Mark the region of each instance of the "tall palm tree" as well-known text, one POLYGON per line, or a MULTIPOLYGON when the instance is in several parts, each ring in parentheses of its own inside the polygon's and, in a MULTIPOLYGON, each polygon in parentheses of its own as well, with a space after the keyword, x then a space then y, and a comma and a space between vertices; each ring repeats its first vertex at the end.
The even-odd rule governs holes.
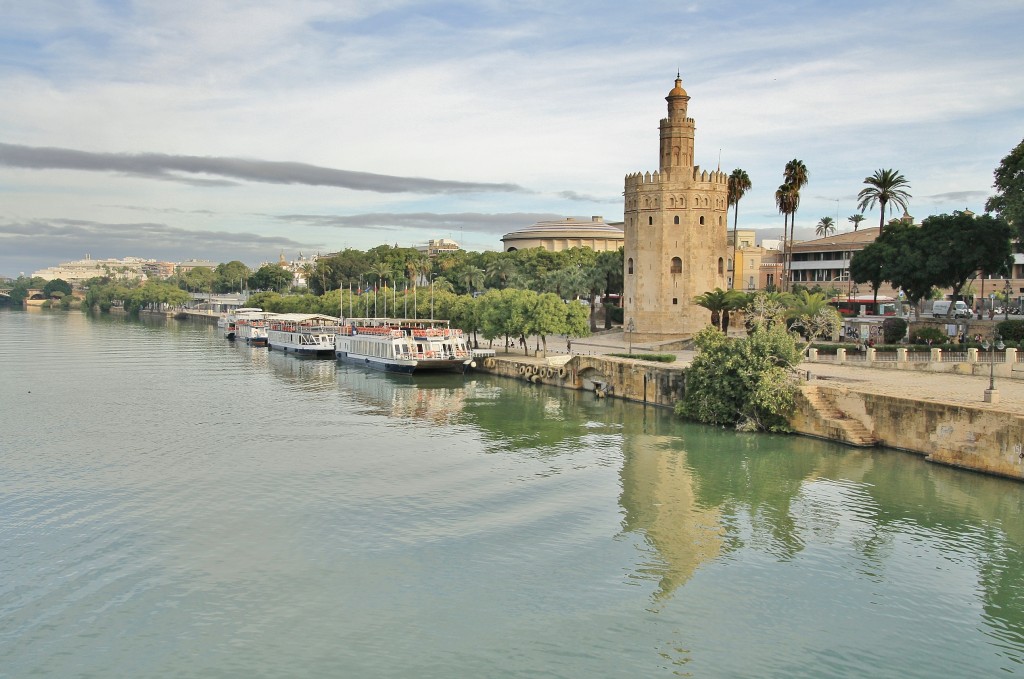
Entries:
POLYGON ((794 202, 798 203, 799 197, 790 184, 785 183, 780 185, 775 194, 775 202, 779 212, 784 215, 784 224, 783 241, 784 245, 783 258, 785 280, 783 289, 789 286, 788 255, 790 248, 787 233, 790 215, 795 214, 794 202))
POLYGON ((509 278, 517 272, 517 267, 515 261, 510 257, 505 256, 497 259, 487 268, 486 273, 487 279, 497 287, 503 288, 507 286, 509 278))
POLYGON ((825 216, 820 219, 816 227, 816 234, 821 237, 826 237, 837 230, 833 217, 825 216))
POLYGON ((863 210, 872 209, 877 202, 880 207, 879 235, 882 229, 886 212, 886 206, 890 204, 901 207, 905 212, 908 208, 907 203, 912 196, 907 190, 911 186, 903 175, 896 170, 890 169, 879 169, 871 176, 865 178, 863 183, 869 185, 858 193, 858 209, 863 210))
POLYGON ((801 190, 809 181, 809 172, 805 164, 800 160, 795 158, 785 164, 784 173, 784 181, 791 186, 794 195, 791 201, 790 238, 787 253, 788 269, 792 269, 792 249, 795 233, 795 217, 799 204, 801 190))
POLYGON ((459 282, 465 284, 467 291, 471 294, 478 290, 483 286, 485 278, 485 274, 483 270, 475 266, 467 266, 461 270, 459 277, 459 282))
POLYGON ((853 224, 854 232, 856 232, 858 228, 860 223, 866 219, 863 214, 858 213, 848 217, 848 221, 853 224))
POLYGON ((732 256, 733 268, 732 283, 731 288, 735 290, 737 277, 736 262, 737 238, 738 208, 738 203, 748 190, 752 189, 752 184, 747 172, 739 168, 735 168, 728 179, 728 204, 734 207, 733 245, 732 256))

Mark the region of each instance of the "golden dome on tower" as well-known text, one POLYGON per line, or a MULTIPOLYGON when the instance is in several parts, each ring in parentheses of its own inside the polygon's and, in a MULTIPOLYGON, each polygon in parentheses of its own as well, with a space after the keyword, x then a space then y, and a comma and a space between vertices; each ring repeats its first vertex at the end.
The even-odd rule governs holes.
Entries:
POLYGON ((677 77, 675 81, 675 86, 669 93, 668 97, 675 97, 679 96, 683 97, 687 97, 688 95, 681 85, 681 78, 677 72, 677 77))

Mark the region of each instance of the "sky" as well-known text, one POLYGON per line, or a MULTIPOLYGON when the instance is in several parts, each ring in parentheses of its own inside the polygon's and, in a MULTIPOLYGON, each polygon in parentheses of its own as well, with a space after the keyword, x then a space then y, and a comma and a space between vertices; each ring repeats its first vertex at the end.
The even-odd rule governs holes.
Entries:
MULTIPOLYGON (((967 208, 982 212, 996 166, 1024 136, 1024 2, 1017 0, 789 1, 501 1, 165 0, 0 0, 0 276, 15 276, 81 257, 260 262, 385 244, 407 247, 446 237, 473 251, 500 250, 502 235, 545 219, 602 217, 621 222, 624 175, 658 168, 658 121, 667 114, 665 98, 680 72, 697 128, 696 161, 703 169, 746 170, 754 187, 739 203, 738 225, 777 239, 783 226, 773 200, 786 161, 799 157, 810 171, 797 216, 797 237, 811 237, 819 218, 830 215, 846 231, 865 177, 882 168, 897 169, 910 183, 910 212, 916 219, 967 208)), ((878 222, 877 206, 864 225, 878 222)))

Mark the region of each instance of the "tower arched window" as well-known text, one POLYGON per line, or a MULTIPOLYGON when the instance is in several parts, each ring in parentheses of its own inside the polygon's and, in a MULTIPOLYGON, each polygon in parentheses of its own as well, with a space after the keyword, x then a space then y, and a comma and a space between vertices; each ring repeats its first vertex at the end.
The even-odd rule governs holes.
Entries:
POLYGON ((632 274, 634 273, 633 268, 633 260, 632 258, 628 258, 627 263, 627 272, 628 274, 632 274))
POLYGON ((648 224, 651 225, 653 225, 653 217, 651 216, 649 216, 648 220, 648 224))
POLYGON ((674 224, 677 225, 680 223, 680 219, 678 215, 674 217, 674 224))
POLYGON ((705 223, 705 219, 703 215, 699 217, 699 223, 700 225, 704 225, 705 223))
POLYGON ((724 274, 724 259, 720 257, 718 260, 718 274, 724 274))
POLYGON ((677 274, 682 273, 682 263, 681 258, 677 257, 673 257, 671 261, 670 273, 677 274))

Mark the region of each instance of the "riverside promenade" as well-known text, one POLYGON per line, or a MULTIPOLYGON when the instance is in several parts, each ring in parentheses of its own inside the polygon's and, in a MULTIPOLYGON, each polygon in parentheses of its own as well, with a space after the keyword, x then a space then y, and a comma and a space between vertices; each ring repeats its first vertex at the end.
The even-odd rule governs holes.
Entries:
MULTIPOLYGON (((999 403, 984 402, 984 393, 989 385, 989 376, 895 370, 869 367, 858 363, 837 364, 804 362, 798 367, 810 378, 807 383, 840 386, 857 392, 981 409, 1024 417, 1024 380, 995 377, 995 385, 999 395, 999 403)), ((690 364, 696 352, 660 349, 657 344, 640 344, 629 342, 628 334, 618 330, 600 332, 592 336, 571 340, 571 355, 597 356, 615 353, 627 353, 631 347, 634 353, 670 353, 676 355, 676 363, 666 365, 682 368, 690 364)), ((499 348, 498 357, 507 356, 520 361, 528 360, 541 362, 545 359, 533 357, 537 339, 532 337, 528 342, 530 357, 524 357, 522 348, 511 349, 506 355, 499 348)), ((568 355, 565 337, 553 336, 547 338, 548 358, 568 355)))

